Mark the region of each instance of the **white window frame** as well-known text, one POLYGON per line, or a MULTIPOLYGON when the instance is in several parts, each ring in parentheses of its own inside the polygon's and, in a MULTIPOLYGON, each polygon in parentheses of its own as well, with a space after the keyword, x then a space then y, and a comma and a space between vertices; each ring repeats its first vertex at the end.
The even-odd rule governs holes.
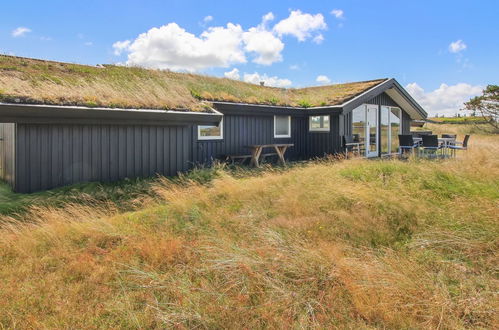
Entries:
POLYGON ((312 132, 330 132, 331 124, 331 116, 329 115, 316 115, 312 116, 309 116, 309 131, 312 132), (329 127, 327 128, 312 128, 312 117, 328 117, 329 127))
POLYGON ((274 138, 290 138, 291 136, 291 116, 280 116, 274 115, 274 138), (278 117, 287 117, 288 119, 288 134, 286 135, 277 135, 276 132, 276 118, 278 117))
POLYGON ((201 136, 201 127, 213 126, 217 126, 215 125, 198 125, 198 140, 221 140, 223 139, 224 127, 223 122, 224 124, 224 118, 222 118, 219 124, 220 128, 220 136, 201 136))

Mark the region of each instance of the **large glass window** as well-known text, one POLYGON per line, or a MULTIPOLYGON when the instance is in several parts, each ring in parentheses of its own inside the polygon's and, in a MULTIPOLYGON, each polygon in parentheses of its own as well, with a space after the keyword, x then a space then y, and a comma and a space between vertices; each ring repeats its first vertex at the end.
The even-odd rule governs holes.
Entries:
POLYGON ((287 138, 291 137, 291 117, 289 116, 274 116, 274 137, 277 138, 287 138))
POLYGON ((399 144, 398 135, 401 134, 401 112, 399 108, 391 107, 390 110, 390 114, 391 136, 391 145, 390 152, 393 153, 397 153, 399 150, 399 144))
POLYGON ((401 110, 395 107, 381 106, 381 153, 387 155, 385 154, 397 153, 399 148, 399 144, 398 135, 401 134, 401 110))
POLYGON ((312 131, 330 131, 330 116, 328 115, 324 115, 320 116, 310 116, 309 119, 309 130, 312 131))
POLYGON ((361 143, 365 142, 366 118, 365 105, 362 105, 352 111, 352 135, 355 142, 359 142, 361 143))
POLYGON ((199 125, 198 128, 198 140, 202 140, 223 139, 223 118, 218 125, 199 125))
POLYGON ((382 105, 381 110, 381 137, 380 141, 381 145, 381 154, 389 154, 390 152, 390 108, 382 105))

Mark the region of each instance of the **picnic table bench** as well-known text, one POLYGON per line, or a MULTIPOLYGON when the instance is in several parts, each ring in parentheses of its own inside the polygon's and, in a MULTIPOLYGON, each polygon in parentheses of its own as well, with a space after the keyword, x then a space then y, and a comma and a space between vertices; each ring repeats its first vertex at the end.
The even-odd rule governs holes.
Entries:
POLYGON ((287 149, 294 146, 294 144, 264 144, 262 145, 253 145, 247 146, 251 151, 251 161, 250 163, 252 166, 259 167, 259 163, 260 157, 266 158, 265 157, 277 155, 278 157, 278 162, 283 165, 287 165, 285 160, 284 155, 287 149), (263 149, 272 147, 275 151, 275 153, 266 153, 262 154, 263 149))
POLYGON ((287 165, 284 156, 287 148, 295 146, 292 144, 263 144, 261 145, 250 145, 245 147, 251 150, 251 154, 245 155, 229 155, 228 157, 233 163, 237 160, 240 160, 242 165, 247 159, 250 159, 250 165, 255 167, 259 167, 260 161, 265 159, 266 157, 277 156, 278 158, 278 162, 283 165, 287 165), (275 152, 262 153, 265 148, 273 148, 275 152))

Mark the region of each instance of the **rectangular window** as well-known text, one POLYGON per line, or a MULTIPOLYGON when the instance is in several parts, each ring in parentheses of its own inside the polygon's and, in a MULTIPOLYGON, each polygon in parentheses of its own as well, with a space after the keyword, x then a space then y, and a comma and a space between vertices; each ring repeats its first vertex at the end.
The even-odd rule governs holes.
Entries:
POLYGON ((358 142, 364 144, 365 142, 366 120, 366 107, 365 105, 361 105, 352 111, 352 134, 354 141, 354 142, 358 142))
POLYGON ((219 124, 220 125, 198 125, 198 140, 216 140, 223 139, 223 117, 222 119, 219 124))
POLYGON ((287 138, 291 137, 291 116, 274 116, 274 138, 287 138))
POLYGON ((323 115, 319 116, 310 116, 309 119, 309 130, 312 131, 330 131, 330 116, 328 115, 323 115))

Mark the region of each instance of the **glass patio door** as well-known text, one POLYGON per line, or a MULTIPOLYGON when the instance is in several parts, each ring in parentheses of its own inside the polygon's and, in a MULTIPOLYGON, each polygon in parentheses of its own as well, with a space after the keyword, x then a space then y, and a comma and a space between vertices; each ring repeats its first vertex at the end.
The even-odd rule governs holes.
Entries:
POLYGON ((378 105, 367 105, 366 108, 366 156, 369 157, 377 157, 378 155, 378 105))

